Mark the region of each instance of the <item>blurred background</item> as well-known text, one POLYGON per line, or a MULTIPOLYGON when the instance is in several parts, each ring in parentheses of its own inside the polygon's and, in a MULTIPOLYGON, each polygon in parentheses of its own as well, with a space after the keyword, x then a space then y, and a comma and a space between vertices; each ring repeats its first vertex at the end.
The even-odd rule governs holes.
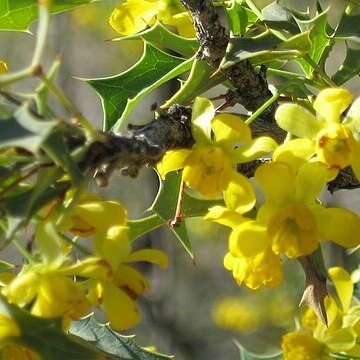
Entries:
MULTIPOLYGON (((137 333, 137 343, 142 346, 155 345, 159 352, 176 355, 178 360, 239 360, 239 352, 233 340, 242 344, 251 351, 270 354, 279 350, 282 334, 295 329, 295 321, 299 311, 298 306, 304 286, 304 277, 297 262, 284 260, 285 282, 277 290, 262 289, 253 291, 237 286, 231 274, 223 268, 223 257, 227 250, 228 229, 199 219, 186 219, 192 242, 195 264, 189 257, 169 229, 162 228, 146 235, 136 246, 160 248, 167 252, 170 261, 168 270, 163 271, 151 266, 142 266, 143 270, 151 281, 152 287, 140 301, 143 313, 143 322, 127 334, 137 333)), ((92 123, 101 129, 103 116, 101 102, 94 90, 80 79, 105 77, 117 74, 132 66, 141 57, 143 45, 140 41, 107 42, 119 35, 108 25, 108 18, 118 1, 107 0, 93 3, 53 17, 46 52, 47 56, 43 65, 46 70, 59 53, 63 59, 57 81, 68 96, 92 123)), ((90 191, 99 192, 107 199, 118 199, 129 209, 129 219, 140 218, 145 215, 156 194, 158 183, 157 175, 150 169, 144 169, 136 179, 125 178, 115 173, 107 189, 100 189, 92 183, 90 191)), ((18 70, 28 64, 33 50, 35 38, 31 33, 0 32, 0 58, 8 63, 10 70, 18 70)), ((136 108, 127 122, 142 124, 154 118, 151 108, 153 103, 161 104, 175 92, 179 83, 175 80, 146 98, 136 108)), ((333 196, 324 192, 323 200, 326 205, 345 205, 359 212, 360 194, 358 190, 336 192, 333 196)), ((358 258, 356 254, 348 258, 340 248, 326 245, 326 265, 344 265, 351 271, 358 265, 358 258)), ((335 46, 328 67, 330 73, 341 65, 345 55, 344 48, 335 46)), ((335 24, 344 8, 344 1, 332 1, 329 11, 329 20, 335 24)), ((315 1, 281 1, 304 12, 309 5, 313 12, 315 1)), ((360 95, 359 81, 355 80, 346 85, 356 96, 360 95)), ((29 81, 21 91, 35 89, 36 82, 29 81)), ((35 22, 29 29, 35 33, 37 27, 35 22)), ((324 8, 330 5, 330 1, 321 1, 324 8)), ((272 1, 257 1, 263 6, 272 1)), ((222 89, 213 93, 218 96, 222 89)))

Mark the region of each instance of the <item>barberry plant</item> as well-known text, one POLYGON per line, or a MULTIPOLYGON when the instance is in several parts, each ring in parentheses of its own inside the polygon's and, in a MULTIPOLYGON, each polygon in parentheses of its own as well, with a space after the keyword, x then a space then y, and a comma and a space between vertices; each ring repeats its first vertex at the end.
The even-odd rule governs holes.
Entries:
MULTIPOLYGON (((343 1, 339 6, 336 25, 328 20, 332 8, 324 9, 320 1, 310 1, 306 12, 292 7, 285 1, 269 1, 266 6, 255 0, 126 0, 116 5, 106 18, 96 20, 105 28, 112 28, 118 35, 111 40, 125 43, 129 48, 139 40, 145 45, 141 59, 129 69, 115 76, 83 80, 101 97, 104 115, 102 130, 96 129, 57 83, 56 76, 61 69, 61 60, 58 56, 49 67, 45 66, 49 26, 56 13, 82 6, 85 13, 90 0, 3 0, 0 6, 0 37, 8 31, 28 31, 31 22, 37 22, 33 54, 23 53, 29 65, 19 70, 0 53, 0 354, 1 359, 132 359, 155 360, 170 358, 151 348, 140 348, 130 337, 119 334, 141 322, 142 314, 138 300, 151 285, 138 263, 147 262, 166 270, 169 258, 163 250, 146 247, 139 241, 140 237, 162 226, 170 228, 192 260, 195 256, 185 220, 195 217, 231 228, 223 263, 238 285, 255 290, 265 286, 275 293, 285 280, 283 263, 288 260, 301 264, 306 281, 303 291, 301 317, 276 346, 281 351, 268 359, 303 360, 360 359, 360 307, 356 292, 360 269, 355 261, 328 265, 326 244, 335 244, 345 256, 356 253, 360 245, 360 216, 344 206, 328 206, 322 201, 324 192, 360 188, 360 93, 347 89, 348 80, 356 82, 360 69, 360 51, 356 45, 360 40, 360 3, 354 0, 343 1), (97 189, 108 184, 114 171, 135 178, 144 166, 155 169, 160 185, 149 216, 129 220, 126 204, 100 196, 97 189), (175 79, 181 79, 179 87, 154 109, 154 120, 140 125, 124 124, 143 98, 175 79), (332 72, 328 71, 336 44, 343 44, 343 64, 332 72), (17 251, 20 262, 4 256, 9 249, 17 251), (23 92, 29 79, 36 83, 32 91, 23 92)), ((213 315, 220 326, 246 332, 263 322, 264 313, 256 315, 235 298, 225 297, 214 309, 213 315)), ((249 352, 239 345, 241 357, 254 360, 263 357, 249 352)))

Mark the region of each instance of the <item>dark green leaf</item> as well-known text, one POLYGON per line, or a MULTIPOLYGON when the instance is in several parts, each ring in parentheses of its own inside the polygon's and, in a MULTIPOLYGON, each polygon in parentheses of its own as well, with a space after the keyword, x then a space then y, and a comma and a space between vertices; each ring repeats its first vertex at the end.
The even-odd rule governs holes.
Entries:
POLYGON ((43 144, 42 147, 49 156, 54 162, 58 166, 64 169, 71 179, 74 186, 79 185, 84 179, 84 177, 78 166, 74 161, 71 156, 66 144, 65 143, 62 129, 57 129, 57 131, 53 131, 43 144))
POLYGON ((194 59, 191 70, 189 76, 185 82, 181 87, 178 92, 176 92, 172 98, 167 101, 161 108, 167 108, 174 104, 187 104, 191 102, 195 97, 200 95, 204 92, 224 81, 224 77, 220 72, 213 76, 215 70, 206 61, 202 60, 198 60, 194 59))
POLYGON ((141 219, 135 220, 128 220, 127 225, 129 228, 129 237, 131 241, 132 241, 145 234, 157 228, 166 224, 166 221, 163 219, 157 214, 154 214, 147 217, 141 219))
POLYGON ((108 326, 97 323, 92 315, 91 315, 83 319, 72 322, 70 329, 70 333, 84 340, 95 347, 122 360, 156 360, 171 359, 172 357, 156 353, 150 352, 140 347, 133 341, 134 336, 124 336, 114 331, 108 326))
POLYGON ((0 312, 5 315, 13 319, 19 327, 21 332, 21 336, 14 339, 17 343, 30 348, 34 351, 39 354, 42 359, 61 360, 105 360, 105 354, 99 350, 82 340, 74 336, 65 334, 62 329, 62 321, 60 318, 52 319, 46 319, 33 316, 14 305, 9 304, 3 296, 0 296, 0 312))
POLYGON ((58 121, 41 121, 37 119, 31 114, 26 106, 22 106, 15 112, 14 117, 6 120, 0 120, 0 149, 12 146, 23 148, 32 152, 38 152, 38 151, 43 143, 50 134, 53 129, 58 125, 58 121))
POLYGON ((335 33, 335 38, 343 40, 353 41, 359 43, 360 41, 360 16, 359 14, 355 15, 348 15, 348 14, 344 12, 340 21, 339 25, 336 30, 335 33))
POLYGON ((346 57, 343 63, 340 67, 338 71, 332 76, 332 80, 338 85, 340 86, 352 78, 360 72, 360 49, 354 49, 347 47, 346 57))
POLYGON ((70 183, 68 181, 56 182, 56 180, 62 172, 56 168, 49 168, 40 172, 36 184, 32 187, 24 187, 24 191, 6 196, 2 196, 0 199, 0 208, 6 213, 8 222, 7 237, 9 239, 13 236, 20 226, 26 224, 33 215, 49 202, 62 195, 70 187, 70 183))
POLYGON ((295 34, 299 32, 299 29, 291 14, 291 13, 288 9, 277 2, 273 2, 268 5, 262 9, 263 20, 267 25, 269 27, 273 29, 290 31, 290 33, 295 34))
POLYGON ((144 54, 134 66, 122 73, 118 75, 110 77, 97 79, 88 79, 86 80, 97 92, 101 98, 103 106, 105 118, 103 127, 105 132, 111 129, 115 131, 119 130, 127 116, 137 103, 146 95, 167 81, 189 70, 191 66, 192 60, 185 60, 168 54, 145 42, 144 54))
POLYGON ((259 36, 250 38, 231 37, 227 48, 225 56, 220 66, 223 69, 230 67, 240 61, 247 59, 251 61, 254 66, 257 65, 266 63, 270 61, 284 59, 291 59, 306 53, 310 50, 311 44, 308 32, 294 36, 284 41, 280 39, 270 31, 266 31, 259 36))
MULTIPOLYGON (((327 12, 325 11, 314 18, 308 21, 296 20, 302 32, 310 31, 311 47, 307 54, 315 64, 322 66, 325 60, 322 55, 326 55, 325 50, 330 42, 329 36, 327 32, 328 25, 327 18, 327 12)), ((314 71, 313 66, 300 57, 296 60, 302 68, 306 75, 310 78, 314 71)))
POLYGON ((136 39, 134 40, 142 39, 154 46, 171 50, 181 55, 188 57, 192 57, 196 52, 199 47, 199 44, 196 39, 191 39, 182 37, 177 35, 170 31, 166 28, 158 21, 154 26, 141 32, 135 34, 114 39, 113 41, 131 40, 136 39))
MULTIPOLYGON (((0 30, 8 30, 27 31, 30 23, 38 19, 38 9, 37 0, 0 0, 0 30)), ((52 13, 57 13, 71 9, 83 4, 89 3, 96 0, 53 0, 52 13)))

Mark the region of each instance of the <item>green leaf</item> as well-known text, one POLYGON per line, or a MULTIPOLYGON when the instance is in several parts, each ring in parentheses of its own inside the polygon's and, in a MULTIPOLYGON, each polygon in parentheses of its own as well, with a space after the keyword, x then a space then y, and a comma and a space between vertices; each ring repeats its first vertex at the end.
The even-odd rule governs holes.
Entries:
POLYGON ((62 167, 70 177, 74 186, 79 185, 84 179, 83 173, 80 170, 78 166, 73 159, 68 149, 64 139, 64 135, 62 129, 58 129, 55 131, 53 131, 43 144, 42 147, 51 158, 57 166, 62 167))
POLYGON ((58 125, 58 121, 55 120, 51 121, 41 121, 35 118, 29 111, 26 105, 22 105, 15 113, 13 118, 4 120, 0 120, 0 149, 12 146, 24 148, 32 152, 38 152, 44 142, 54 128, 58 125))
POLYGON ((7 270, 11 269, 15 267, 16 266, 8 262, 0 260, 0 269, 1 271, 6 270, 7 270))
MULTIPOLYGON (((329 36, 326 29, 329 29, 327 19, 327 11, 321 13, 314 18, 308 21, 305 21, 297 19, 297 22, 302 32, 306 32, 310 31, 311 48, 308 52, 308 56, 310 57, 313 62, 321 66, 320 62, 324 62, 323 55, 325 54, 325 50, 330 42, 329 36)), ((314 68, 305 60, 301 58, 296 59, 296 60, 302 68, 305 74, 309 77, 313 74, 314 68)))
POLYGON ((360 72, 360 49, 354 49, 347 46, 347 50, 346 57, 339 69, 332 77, 332 79, 339 87, 347 81, 351 79, 360 72))
POLYGON ((281 352, 276 354, 270 355, 260 355, 252 353, 248 351, 240 344, 236 341, 234 341, 240 352, 240 359, 243 360, 281 360, 283 359, 282 354, 281 352))
POLYGON ((141 32, 137 33, 133 35, 125 36, 114 39, 111 41, 133 40, 137 40, 141 39, 157 47, 166 49, 171 50, 177 53, 186 57, 192 57, 196 52, 199 47, 199 44, 196 39, 191 39, 182 37, 170 31, 159 22, 156 22, 152 27, 141 32))
POLYGON ((39 174, 35 185, 31 188, 27 187, 21 192, 0 197, 0 207, 6 214, 8 222, 7 239, 10 239, 22 225, 26 224, 33 215, 49 202, 62 195, 70 186, 70 182, 66 181, 60 182, 56 182, 56 180, 62 172, 57 168, 43 169, 39 174))
POLYGON ((348 15, 348 14, 344 12, 341 19, 339 24, 335 32, 335 38, 341 40, 353 41, 357 43, 360 43, 360 15, 348 15))
POLYGON ((272 29, 280 30, 284 30, 288 31, 293 34, 299 32, 299 29, 291 14, 291 13, 288 9, 277 2, 273 2, 268 5, 262 9, 262 14, 263 18, 262 19, 266 24, 266 25, 272 29))
POLYGON ((21 336, 13 339, 19 344, 30 348, 34 351, 43 359, 62 360, 105 360, 106 358, 104 353, 82 340, 74 336, 65 334, 62 329, 62 321, 60 318, 52 319, 46 319, 34 316, 14 305, 9 304, 3 296, 0 296, 0 312, 14 320, 20 328, 21 336))
POLYGON ((163 219, 157 214, 154 214, 147 217, 141 219, 133 220, 129 220, 127 221, 127 225, 129 228, 129 237, 131 241, 132 241, 145 234, 157 228, 166 224, 166 221, 163 219))
POLYGON ((294 36, 284 41, 277 37, 273 32, 268 30, 258 36, 250 38, 231 37, 227 48, 225 56, 219 68, 225 69, 237 63, 246 59, 249 59, 254 66, 263 64, 274 60, 287 59, 291 59, 309 52, 311 48, 311 44, 308 31, 294 36))
MULTIPOLYGON (((28 31, 29 25, 38 18, 38 9, 37 0, 0 0, 0 30, 28 31)), ((71 9, 83 4, 89 3, 96 0, 53 0, 53 3, 51 11, 53 13, 57 13, 71 9)))
POLYGON ((101 98, 105 115, 103 127, 104 131, 108 131, 111 129, 115 131, 119 130, 127 116, 139 101, 146 95, 164 83, 175 77, 189 70, 192 63, 192 59, 184 61, 184 59, 170 55, 162 51, 145 42, 144 52, 140 60, 132 67, 121 74, 105 78, 93 79, 85 80, 94 88, 101 98))
MULTIPOLYGON (((163 220, 165 224, 175 216, 179 192, 181 185, 181 173, 173 172, 167 174, 165 181, 161 181, 158 193, 154 202, 150 208, 152 210, 163 220)), ((204 216, 211 206, 222 204, 223 200, 205 200, 197 198, 184 191, 181 209, 181 214, 184 218, 179 227, 169 227, 174 233, 190 256, 192 259, 193 257, 190 239, 189 239, 184 220, 187 218, 193 217, 204 216)))
POLYGON ((111 355, 115 355, 117 359, 126 360, 156 360, 171 359, 172 357, 156 353, 150 352, 140 347, 133 341, 134 336, 124 336, 112 330, 108 325, 104 325, 97 323, 93 316, 91 315, 83 319, 72 322, 70 329, 70 333, 84 340, 95 347, 111 355))
POLYGON ((209 65, 203 60, 194 59, 191 70, 189 76, 178 92, 175 93, 173 97, 167 100, 165 104, 160 107, 167 108, 174 104, 187 104, 191 102, 195 97, 200 95, 211 88, 219 84, 225 80, 225 77, 219 72, 214 75, 215 69, 209 65))

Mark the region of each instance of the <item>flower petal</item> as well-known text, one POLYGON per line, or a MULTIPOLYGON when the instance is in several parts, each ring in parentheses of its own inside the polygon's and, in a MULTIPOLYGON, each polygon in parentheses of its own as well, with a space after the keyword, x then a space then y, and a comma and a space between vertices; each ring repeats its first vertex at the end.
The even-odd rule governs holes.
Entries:
POLYGON ((130 298, 125 292, 119 289, 113 285, 109 283, 104 283, 103 286, 104 290, 103 297, 103 304, 107 319, 109 320, 111 327, 116 330, 121 331, 126 330, 136 325, 140 321, 141 315, 138 307, 135 301, 130 298))
POLYGON ((345 125, 354 133, 359 133, 360 131, 360 98, 357 98, 353 103, 350 108, 344 120, 343 125, 345 125))
POLYGON ((245 221, 248 221, 248 219, 244 217, 237 212, 233 210, 229 210, 228 208, 221 206, 216 205, 218 206, 211 207, 208 212, 204 217, 203 219, 213 221, 226 226, 233 228, 233 229, 245 221))
POLYGON ((197 97, 194 101, 192 109, 192 134, 197 143, 205 143, 211 141, 211 122, 215 114, 215 110, 211 101, 205 98, 197 97))
POLYGON ((344 269, 340 267, 333 267, 328 270, 329 274, 335 288, 338 296, 341 302, 342 308, 345 313, 349 310, 352 297, 353 293, 354 287, 353 283, 352 283, 350 274, 344 269))
POLYGON ((335 353, 342 352, 352 349, 355 345, 357 336, 355 331, 351 328, 341 328, 336 330, 326 332, 323 341, 331 351, 335 353))
POLYGON ((313 105, 314 109, 329 123, 340 123, 340 116, 347 108, 350 104, 354 96, 347 90, 342 88, 328 88, 321 91, 316 98, 313 105))
POLYGON ((273 139, 269 137, 263 136, 264 137, 259 137, 249 141, 243 144, 241 144, 231 151, 231 155, 233 162, 238 164, 241 163, 249 162, 263 156, 268 154, 275 150, 277 146, 277 144, 273 139))
POLYGON ((312 139, 316 138, 317 134, 322 130, 325 125, 325 121, 317 119, 316 116, 306 109, 298 104, 287 103, 280 106, 277 110, 275 114, 275 118, 277 123, 279 127, 292 134, 299 137, 312 139))
POLYGON ((125 263, 133 262, 138 261, 144 261, 152 263, 157 265, 162 268, 167 268, 168 264, 168 259, 167 255, 163 252, 159 250, 153 249, 143 249, 134 252, 130 254, 129 255, 124 262, 125 263))
POLYGON ((224 192, 224 200, 226 205, 230 210, 234 210, 241 214, 245 213, 251 210, 255 205, 256 199, 254 190, 252 185, 250 181, 246 177, 239 173, 233 171, 231 179, 228 187, 224 192))
POLYGON ((184 167, 184 163, 187 157, 191 154, 191 150, 189 149, 180 149, 178 150, 171 150, 166 152, 161 161, 157 164, 156 168, 162 180, 164 180, 167 173, 177 170, 181 169, 184 167))
POLYGON ((244 257, 253 257, 266 250, 270 247, 270 239, 267 235, 267 230, 265 226, 260 223, 256 221, 247 221, 235 228, 231 234, 229 238, 229 247, 230 251, 234 256, 243 258, 244 257))
POLYGON ((360 141, 356 141, 355 145, 355 149, 352 162, 351 163, 351 167, 357 179, 360 180, 360 141))
POLYGON ((316 218, 316 222, 319 228, 322 240, 332 241, 339 245, 349 248, 355 247, 360 244, 360 220, 358 216, 350 210, 343 208, 325 208, 320 206, 312 207, 312 212, 316 218))
POLYGON ((238 142, 251 140, 251 131, 248 125, 244 122, 242 118, 238 116, 230 114, 217 114, 213 119, 211 125, 213 131, 215 136, 216 142, 224 142, 232 144, 238 142))
POLYGON ((141 0, 134 1, 128 1, 121 4, 113 10, 109 20, 110 25, 118 32, 122 35, 131 35, 145 29, 158 12, 157 2, 153 2, 141 0))
POLYGON ((295 184, 295 174, 292 170, 290 166, 285 163, 279 162, 272 163, 266 163, 259 166, 255 173, 255 178, 259 185, 263 188, 265 195, 265 202, 270 205, 282 205, 286 204, 293 199, 296 191, 295 184))
POLYGON ((296 199, 303 204, 308 205, 313 204, 316 199, 324 188, 327 181, 328 176, 328 172, 326 167, 319 163, 306 163, 301 166, 296 177, 295 188, 296 186, 296 199))
POLYGON ((273 161, 280 161, 285 162, 291 166, 295 172, 297 171, 300 166, 312 158, 316 152, 316 144, 315 140, 309 139, 297 138, 299 139, 294 139, 282 144, 274 151, 273 156, 273 161))

